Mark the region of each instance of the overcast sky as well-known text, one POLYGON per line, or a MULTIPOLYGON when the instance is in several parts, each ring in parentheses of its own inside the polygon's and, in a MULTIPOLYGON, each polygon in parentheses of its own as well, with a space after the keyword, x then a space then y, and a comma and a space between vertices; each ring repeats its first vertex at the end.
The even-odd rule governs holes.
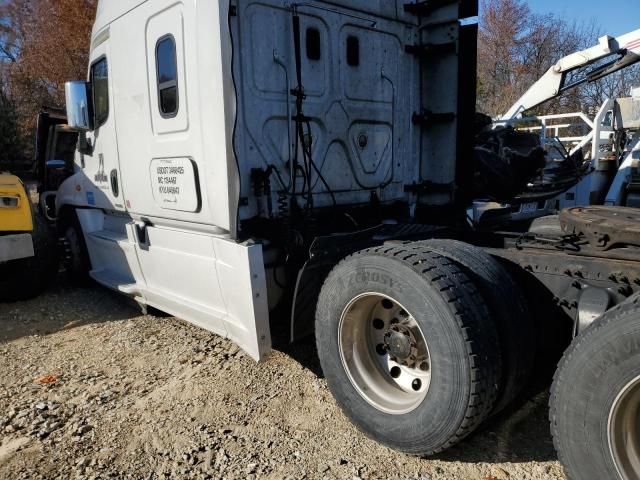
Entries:
POLYGON ((615 36, 640 28, 640 0, 528 0, 531 10, 543 13, 551 12, 559 15, 586 21, 594 20, 603 33, 615 36))

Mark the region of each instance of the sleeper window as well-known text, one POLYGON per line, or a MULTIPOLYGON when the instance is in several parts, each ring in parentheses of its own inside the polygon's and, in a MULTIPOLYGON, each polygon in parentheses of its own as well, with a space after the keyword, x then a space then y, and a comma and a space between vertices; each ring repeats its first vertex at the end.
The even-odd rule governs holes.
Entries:
POLYGON ((91 82, 93 90, 94 128, 98 128, 106 122, 109 114, 108 70, 108 64, 106 58, 102 58, 93 64, 91 68, 91 82))
POLYGON ((359 66, 360 62, 360 50, 359 41, 358 37, 352 36, 347 37, 347 62, 349 66, 359 66))
POLYGON ((177 67, 175 39, 172 35, 168 35, 161 38, 158 42, 156 48, 157 79, 158 87, 158 100, 160 112, 163 117, 174 117, 178 111, 179 102, 177 76, 177 67))
POLYGON ((306 52, 308 60, 316 61, 320 60, 321 56, 321 50, 320 33, 318 29, 311 27, 306 30, 306 52))

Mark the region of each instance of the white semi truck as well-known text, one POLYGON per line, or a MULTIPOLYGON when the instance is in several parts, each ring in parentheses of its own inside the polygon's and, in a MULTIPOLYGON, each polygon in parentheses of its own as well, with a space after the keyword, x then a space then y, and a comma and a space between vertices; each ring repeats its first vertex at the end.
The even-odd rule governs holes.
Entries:
MULTIPOLYGON (((45 193, 65 246, 66 269, 75 279, 89 277, 136 300, 143 308, 154 307, 232 339, 256 360, 266 360, 273 343, 315 335, 322 368, 332 392, 344 412, 364 433, 395 449, 419 455, 433 454, 457 443, 519 395, 536 365, 577 337, 559 368, 552 396, 552 427, 560 455, 571 478, 638 478, 638 401, 640 386, 640 313, 635 302, 640 288, 640 255, 635 210, 591 209, 565 211, 547 235, 522 231, 476 231, 466 222, 466 209, 478 193, 500 187, 505 195, 527 180, 529 166, 545 163, 540 148, 522 153, 502 148, 515 138, 491 137, 501 148, 475 148, 476 1, 334 0, 330 1, 240 0, 100 0, 93 32, 87 81, 67 83, 67 122, 79 135, 75 164, 57 190, 45 193)), ((623 46, 612 46, 612 55, 622 54, 623 46)))

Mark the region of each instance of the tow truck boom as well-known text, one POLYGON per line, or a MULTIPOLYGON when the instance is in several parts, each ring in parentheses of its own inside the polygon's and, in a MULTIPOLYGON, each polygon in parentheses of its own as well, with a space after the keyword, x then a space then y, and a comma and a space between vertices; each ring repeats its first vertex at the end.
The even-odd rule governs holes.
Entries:
POLYGON ((544 74, 510 109, 499 121, 507 122, 515 118, 522 113, 546 102, 581 84, 594 81, 626 68, 640 61, 640 29, 633 31, 616 38, 608 35, 601 37, 597 45, 582 51, 573 53, 561 59, 544 74), (606 59, 611 60, 595 67, 575 77, 569 74, 578 70, 595 64, 606 59))

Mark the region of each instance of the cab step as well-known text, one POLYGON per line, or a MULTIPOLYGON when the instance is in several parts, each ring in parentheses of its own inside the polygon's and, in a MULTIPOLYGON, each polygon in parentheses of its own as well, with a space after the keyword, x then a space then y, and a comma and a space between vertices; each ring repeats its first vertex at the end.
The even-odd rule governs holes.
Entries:
POLYGON ((107 269, 101 269, 97 270, 92 270, 89 274, 95 281, 104 286, 130 296, 141 296, 142 292, 140 286, 130 277, 119 272, 107 269))
POLYGON ((91 232, 86 235, 92 268, 89 275, 100 284, 128 295, 137 295, 141 290, 136 281, 136 272, 132 271, 133 261, 136 257, 135 246, 127 237, 126 232, 105 229, 91 232))

